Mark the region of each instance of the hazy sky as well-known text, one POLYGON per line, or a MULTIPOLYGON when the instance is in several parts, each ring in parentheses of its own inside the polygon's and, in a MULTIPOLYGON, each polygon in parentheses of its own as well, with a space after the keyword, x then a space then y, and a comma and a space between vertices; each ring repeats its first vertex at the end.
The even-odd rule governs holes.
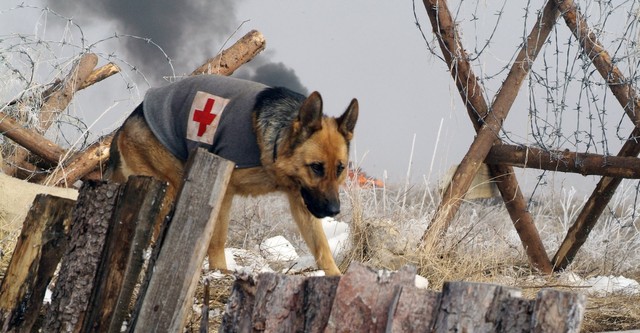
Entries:
MULTIPOLYGON (((118 34, 148 37, 161 46, 172 60, 173 69, 177 75, 188 73, 223 47, 224 40, 230 39, 229 45, 253 28, 262 31, 267 41, 267 49, 238 75, 245 77, 277 77, 296 90, 319 91, 323 97, 326 115, 340 115, 352 97, 360 101, 360 118, 357 125, 354 149, 357 162, 371 175, 382 178, 385 172, 393 183, 404 182, 411 158, 412 182, 422 182, 425 178, 433 182, 452 165, 459 162, 471 143, 474 132, 456 89, 443 62, 430 53, 415 21, 411 1, 333 0, 324 1, 266 0, 218 1, 114 1, 23 1, 35 7, 49 7, 79 24, 89 44, 118 34), (415 135, 413 156, 410 148, 415 135)), ((487 100, 491 101, 506 73, 499 71, 510 62, 524 35, 530 30, 537 11, 544 1, 529 1, 530 12, 525 11, 525 3, 510 1, 503 2, 467 1, 458 9, 459 1, 450 1, 458 16, 464 44, 470 53, 481 52, 481 58, 475 61, 475 70, 486 77, 487 100), (496 14, 503 7, 505 15, 496 14)), ((157 84, 162 77, 171 75, 171 67, 158 49, 139 39, 121 37, 98 43, 94 50, 101 54, 100 65, 105 63, 107 55, 112 54, 144 72, 150 84, 130 72, 123 77, 112 78, 79 94, 72 109, 91 123, 101 116, 95 126, 97 132, 110 130, 120 122, 140 100, 148 86, 157 84), (135 83, 135 89, 127 89, 131 82, 135 83)), ((0 35, 44 33, 48 40, 60 40, 64 32, 64 21, 38 9, 7 10, 22 1, 4 1, 0 8, 0 35)), ((550 97, 525 88, 507 121, 509 138, 514 142, 530 144, 531 122, 527 112, 532 96, 541 99, 540 105, 550 97)), ((436 46, 422 1, 416 1, 416 13, 428 40, 436 46)), ((569 36, 563 25, 553 36, 569 36)), ((620 119, 619 115, 607 122, 615 124, 620 119)), ((75 35, 74 42, 80 44, 81 40, 75 35)), ((563 45, 560 39, 555 45, 563 45)))

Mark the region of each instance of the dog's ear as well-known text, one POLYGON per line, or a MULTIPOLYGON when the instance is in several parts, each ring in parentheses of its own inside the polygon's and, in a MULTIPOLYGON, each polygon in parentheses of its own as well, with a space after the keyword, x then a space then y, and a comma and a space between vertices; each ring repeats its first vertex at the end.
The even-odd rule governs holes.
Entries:
POLYGON ((340 133, 349 141, 352 139, 355 126, 357 121, 359 110, 358 101, 354 98, 349 105, 347 109, 340 117, 336 119, 340 133))
POLYGON ((309 135, 321 129, 322 127, 322 99, 320 95, 317 91, 314 91, 309 97, 305 99, 300 109, 298 118, 300 127, 300 131, 301 130, 309 134, 309 135))

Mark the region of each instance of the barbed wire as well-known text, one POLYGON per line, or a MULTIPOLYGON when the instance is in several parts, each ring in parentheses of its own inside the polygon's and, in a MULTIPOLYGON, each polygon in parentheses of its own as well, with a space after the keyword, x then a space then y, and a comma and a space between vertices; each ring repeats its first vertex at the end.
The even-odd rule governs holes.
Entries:
MULTIPOLYGON (((108 63, 113 63, 121 69, 117 75, 119 79, 111 78, 99 85, 108 84, 110 93, 114 96, 110 105, 100 106, 100 110, 92 110, 94 116, 112 109, 117 104, 125 100, 133 102, 140 100, 140 84, 151 85, 149 80, 137 65, 128 61, 126 56, 112 51, 116 42, 121 44, 124 40, 148 44, 157 50, 158 56, 166 62, 170 72, 175 76, 175 72, 172 61, 163 48, 151 39, 127 34, 114 33, 91 41, 81 26, 73 19, 56 12, 50 8, 34 6, 23 3, 8 9, 0 9, 0 18, 31 17, 38 18, 33 24, 33 32, 23 33, 0 34, 0 111, 23 122, 27 127, 36 128, 39 123, 38 114, 43 104, 43 92, 67 76, 75 62, 86 53, 95 53, 99 59, 98 67, 108 63)), ((100 129, 94 129, 84 116, 74 114, 74 100, 71 105, 46 133, 48 137, 63 147, 80 150, 91 144, 100 129)), ((10 140, 0 135, 0 152, 7 156, 13 153, 15 146, 10 140)))
MULTIPOLYGON (((615 154, 629 136, 634 126, 609 89, 606 82, 592 64, 590 59, 584 54, 579 42, 560 16, 550 36, 533 64, 529 74, 498 136, 504 143, 539 147, 547 151, 562 150, 609 155, 615 154)), ((546 1, 509 2, 505 1, 492 2, 483 0, 448 1, 464 49, 468 52, 468 59, 484 91, 486 101, 492 101, 511 67, 520 47, 525 44, 531 28, 540 15, 546 1)), ((611 56, 613 64, 621 69, 629 85, 640 90, 640 75, 638 70, 640 63, 640 47, 638 43, 640 36, 640 2, 631 0, 616 1, 610 0, 585 0, 578 3, 581 11, 595 36, 611 56)), ((417 10, 413 0, 413 11, 415 20, 429 53, 443 61, 437 40, 432 33, 425 34, 420 22, 424 22, 424 9, 417 10)), ((546 184, 546 179, 551 173, 540 171, 533 193, 546 184)))

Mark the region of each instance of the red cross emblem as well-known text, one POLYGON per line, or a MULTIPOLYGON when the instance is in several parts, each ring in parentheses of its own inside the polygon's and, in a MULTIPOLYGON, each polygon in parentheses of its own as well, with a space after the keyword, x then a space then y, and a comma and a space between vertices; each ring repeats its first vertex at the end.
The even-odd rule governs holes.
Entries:
POLYGON ((217 115, 212 113, 213 107, 216 100, 212 98, 208 98, 205 105, 204 109, 200 110, 201 109, 196 109, 193 116, 193 121, 198 122, 199 126, 197 136, 200 137, 205 133, 207 126, 213 122, 217 115))

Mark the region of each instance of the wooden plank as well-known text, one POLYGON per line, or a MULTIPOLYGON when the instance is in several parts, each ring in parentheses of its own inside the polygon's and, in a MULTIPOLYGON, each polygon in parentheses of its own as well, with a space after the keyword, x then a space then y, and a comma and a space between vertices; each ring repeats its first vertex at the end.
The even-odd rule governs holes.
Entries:
POLYGON ((150 244, 151 232, 166 191, 166 183, 144 176, 130 177, 121 194, 111 222, 112 227, 107 236, 106 246, 97 275, 90 308, 87 312, 83 332, 120 332, 133 292, 144 262, 143 253, 150 244))
POLYGON ((62 332, 81 332, 86 312, 89 306, 99 263, 101 259, 108 230, 118 195, 119 185, 100 182, 90 181, 84 183, 79 193, 77 204, 74 211, 69 244, 63 257, 57 282, 52 294, 52 301, 49 312, 45 318, 43 326, 49 331, 62 332))
POLYGON ((199 148, 190 158, 186 167, 186 178, 177 200, 175 212, 162 244, 146 293, 142 302, 142 308, 135 321, 135 331, 180 332, 184 326, 187 312, 190 308, 197 281, 220 207, 234 164, 199 148))
POLYGON ((36 320, 42 304, 46 289, 63 254, 67 243, 66 235, 71 222, 71 212, 75 203, 73 200, 40 194, 37 195, 27 216, 0 289, 0 331, 4 332, 11 331, 29 332, 36 320))
POLYGON ((396 272, 380 271, 371 269, 357 262, 353 262, 346 273, 342 276, 338 285, 330 316, 325 332, 345 332, 349 331, 362 332, 379 332, 385 330, 390 307, 393 303, 396 286, 413 286, 415 282, 415 268, 407 266, 396 272))
POLYGON ((538 294, 536 298, 532 316, 531 329, 531 333, 556 332, 568 333, 575 332, 580 332, 580 328, 586 306, 586 296, 581 294, 550 289, 543 289, 538 294))
POLYGON ((444 284, 440 303, 437 313, 433 332, 494 332, 496 327, 500 327, 503 317, 500 315, 506 300, 512 297, 520 297, 521 293, 519 290, 492 284, 461 282, 448 282, 444 284))

